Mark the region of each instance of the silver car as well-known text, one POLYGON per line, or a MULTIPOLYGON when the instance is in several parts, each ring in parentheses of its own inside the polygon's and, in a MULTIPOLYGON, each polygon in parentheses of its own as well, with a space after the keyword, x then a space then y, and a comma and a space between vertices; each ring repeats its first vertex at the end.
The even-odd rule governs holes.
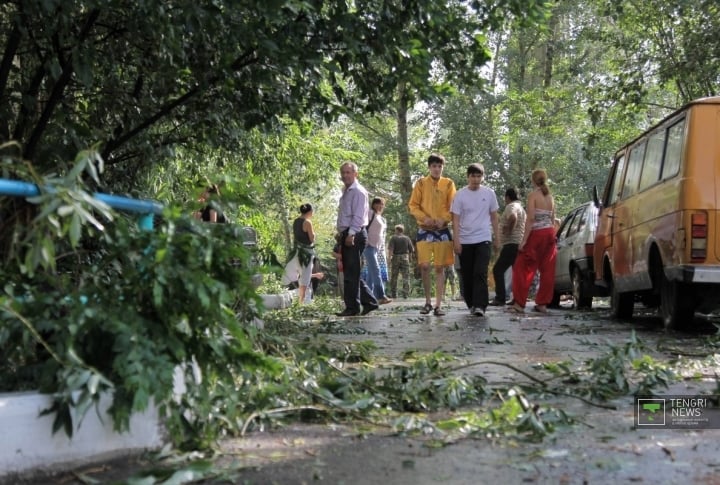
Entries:
POLYGON ((557 242, 557 253, 553 305, 558 306, 562 296, 568 294, 572 296, 575 308, 591 308, 595 291, 593 269, 593 251, 594 241, 597 224, 597 209, 593 202, 588 202, 571 210, 562 221, 556 236, 557 242))

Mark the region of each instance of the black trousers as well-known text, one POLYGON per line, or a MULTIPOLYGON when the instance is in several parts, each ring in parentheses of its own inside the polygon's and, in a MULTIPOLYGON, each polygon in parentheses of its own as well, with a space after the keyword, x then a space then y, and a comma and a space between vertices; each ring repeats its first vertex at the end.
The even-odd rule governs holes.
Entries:
POLYGON ((488 270, 491 254, 491 243, 487 241, 485 242, 470 244, 462 244, 462 251, 460 255, 460 268, 462 275, 463 297, 469 309, 473 307, 485 309, 489 303, 488 280, 488 270))
POLYGON ((378 304, 376 299, 371 293, 366 283, 360 278, 361 270, 361 257, 367 243, 367 231, 364 229, 355 235, 354 240, 354 246, 349 247, 345 245, 344 240, 346 233, 343 234, 342 252, 342 257, 344 272, 344 293, 343 297, 345 305, 347 311, 360 312, 360 306, 374 306, 378 304))
POLYGON ((518 253, 519 244, 513 243, 509 243, 502 246, 499 256, 492 269, 496 288, 496 294, 495 299, 504 303, 507 299, 504 275, 507 270, 512 267, 518 253))

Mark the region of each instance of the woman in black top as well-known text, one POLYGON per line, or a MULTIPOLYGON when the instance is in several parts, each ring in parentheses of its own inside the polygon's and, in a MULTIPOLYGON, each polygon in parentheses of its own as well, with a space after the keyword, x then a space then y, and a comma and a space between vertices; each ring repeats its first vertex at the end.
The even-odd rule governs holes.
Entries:
POLYGON ((195 217, 205 222, 222 223, 226 223, 227 221, 224 215, 212 198, 212 196, 219 197, 220 193, 218 186, 214 184, 206 189, 200 196, 198 199, 201 203, 208 203, 202 210, 195 213, 195 217))
POLYGON ((314 247, 315 235, 313 226, 310 219, 313 215, 313 208, 311 204, 307 203, 300 206, 301 215, 293 223, 293 227, 294 245, 288 258, 288 263, 286 267, 286 278, 291 281, 298 281, 299 288, 298 295, 300 304, 304 303, 308 286, 311 284, 312 272, 312 263, 315 256, 314 247))

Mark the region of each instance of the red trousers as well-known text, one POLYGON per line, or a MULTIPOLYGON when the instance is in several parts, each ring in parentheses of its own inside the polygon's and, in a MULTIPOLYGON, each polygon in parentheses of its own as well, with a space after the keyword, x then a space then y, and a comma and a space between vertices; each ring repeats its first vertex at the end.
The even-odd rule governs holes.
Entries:
POLYGON ((513 299, 517 305, 524 307, 527 301, 529 289, 535 274, 538 269, 540 274, 539 287, 535 299, 536 305, 549 305, 553 299, 556 256, 556 240, 554 227, 532 231, 523 249, 519 251, 513 265, 512 278, 512 287, 513 299))

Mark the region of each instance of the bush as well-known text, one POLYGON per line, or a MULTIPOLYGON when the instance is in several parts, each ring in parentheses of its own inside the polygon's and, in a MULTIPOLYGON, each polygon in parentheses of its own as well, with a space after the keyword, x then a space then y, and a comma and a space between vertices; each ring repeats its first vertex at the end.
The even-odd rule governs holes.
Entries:
MULTIPOLYGON (((81 180, 82 173, 94 175, 95 156, 88 152, 79 157, 73 170, 64 178, 45 178, 37 185, 54 188, 31 200, 29 224, 18 224, 3 233, 3 266, 0 272, 4 285, 0 301, 0 344, 5 358, 0 362, 0 391, 36 389, 53 395, 53 406, 45 412, 55 413, 54 431, 63 428, 71 437, 74 426, 70 411, 75 406, 81 419, 86 411, 99 402, 101 392, 109 391, 112 397, 110 411, 116 430, 126 430, 132 413, 143 410, 153 401, 163 410, 180 416, 180 400, 173 400, 173 375, 177 365, 186 370, 191 359, 204 380, 232 380, 240 368, 274 369, 276 364, 253 350, 248 324, 256 317, 259 301, 252 284, 248 250, 238 241, 231 225, 203 224, 181 214, 178 209, 166 209, 153 232, 139 230, 132 215, 118 214, 91 197, 81 180)), ((190 383, 200 384, 202 379, 189 379, 190 383)))

